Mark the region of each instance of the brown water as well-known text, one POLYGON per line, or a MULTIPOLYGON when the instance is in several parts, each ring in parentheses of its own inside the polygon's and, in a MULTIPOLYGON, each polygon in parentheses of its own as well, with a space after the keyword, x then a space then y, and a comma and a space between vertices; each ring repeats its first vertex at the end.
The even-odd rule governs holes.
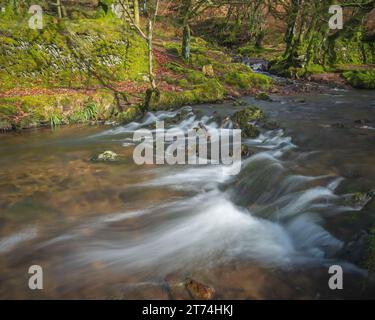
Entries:
POLYGON ((201 120, 214 127, 216 117, 229 114, 238 108, 228 104, 199 106, 179 112, 148 115, 139 126, 134 124, 119 128, 79 127, 8 134, 0 136, 0 299, 76 298, 163 299, 190 298, 180 285, 188 276, 214 287, 217 299, 312 298, 374 298, 374 286, 359 260, 344 254, 346 246, 373 221, 374 213, 366 207, 347 205, 346 195, 357 191, 366 192, 375 186, 375 91, 327 91, 325 93, 304 97, 276 98, 275 102, 246 101, 262 106, 270 118, 277 120, 285 130, 263 131, 259 139, 245 141, 256 154, 245 161, 241 175, 231 180, 220 166, 195 167, 183 166, 136 166, 132 160, 133 146, 128 143, 134 129, 150 125, 156 119, 168 119, 169 125, 185 129, 192 128, 201 120), (338 263, 344 267, 345 288, 342 292, 328 290, 328 267, 338 263), (27 287, 29 265, 42 265, 44 273, 44 290, 32 291, 27 287), (91 156, 109 149, 121 155, 121 161, 113 164, 90 162, 91 156))

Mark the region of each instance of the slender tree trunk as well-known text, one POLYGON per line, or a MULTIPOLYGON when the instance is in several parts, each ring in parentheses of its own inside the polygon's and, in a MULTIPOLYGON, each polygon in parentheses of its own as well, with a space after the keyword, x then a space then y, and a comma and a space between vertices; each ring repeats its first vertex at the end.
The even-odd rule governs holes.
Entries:
POLYGON ((151 86, 153 90, 156 90, 157 86, 156 85, 155 76, 153 70, 153 23, 151 19, 150 18, 148 25, 148 36, 147 40, 148 50, 148 70, 150 81, 151 86))
POLYGON ((134 22, 139 28, 140 22, 140 13, 139 4, 139 0, 134 0, 134 22))
POLYGON ((189 60, 190 59, 191 47, 191 32, 189 24, 185 24, 183 28, 183 32, 182 49, 182 55, 185 60, 189 60))
POLYGON ((62 16, 62 13, 61 0, 57 0, 56 2, 58 14, 58 16, 61 20, 62 16))

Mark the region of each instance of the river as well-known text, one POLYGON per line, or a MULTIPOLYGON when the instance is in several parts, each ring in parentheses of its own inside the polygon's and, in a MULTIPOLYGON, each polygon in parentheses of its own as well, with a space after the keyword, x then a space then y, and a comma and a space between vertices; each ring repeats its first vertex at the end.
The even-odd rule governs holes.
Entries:
POLYGON ((374 283, 356 255, 363 247, 356 247, 363 233, 374 220, 374 212, 365 207, 368 198, 359 203, 350 202, 352 193, 367 192, 375 187, 375 91, 326 89, 319 93, 286 97, 272 96, 273 101, 258 101, 248 97, 242 99, 247 103, 260 106, 271 120, 278 121, 280 128, 264 129, 257 139, 243 141, 254 154, 244 161, 241 173, 235 177, 227 176, 223 166, 136 166, 133 161, 132 133, 135 129, 152 125, 156 119, 166 119, 169 126, 187 130, 202 122, 207 126, 217 126, 215 119, 226 116, 241 108, 230 103, 186 107, 174 112, 148 113, 141 122, 119 127, 83 126, 5 134, 0 139, 0 298, 125 299, 168 299, 189 298, 180 285, 188 277, 214 287, 216 299, 275 299, 374 298, 374 283), (27 287, 29 265, 42 265, 44 277, 44 290, 32 291, 27 287), (344 268, 344 290, 329 290, 329 266, 338 264, 344 268), (109 149, 121 155, 119 163, 97 163, 90 161, 92 156, 109 149))

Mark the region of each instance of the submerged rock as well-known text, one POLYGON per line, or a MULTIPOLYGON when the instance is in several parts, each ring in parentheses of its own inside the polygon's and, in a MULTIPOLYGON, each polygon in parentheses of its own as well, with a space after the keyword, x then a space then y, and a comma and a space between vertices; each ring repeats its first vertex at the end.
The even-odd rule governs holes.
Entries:
POLYGON ((185 287, 187 291, 188 291, 192 298, 200 300, 212 300, 214 295, 214 289, 208 286, 198 282, 192 279, 187 279, 185 282, 185 287))
POLYGON ((245 138, 257 138, 260 133, 259 129, 254 125, 250 124, 246 124, 246 125, 241 126, 242 133, 242 137, 245 138))
POLYGON ((278 122, 271 120, 269 121, 265 121, 262 127, 267 130, 275 130, 280 128, 280 126, 278 122))
POLYGON ((118 160, 119 156, 115 152, 111 151, 106 151, 92 158, 92 161, 101 162, 113 162, 118 160))

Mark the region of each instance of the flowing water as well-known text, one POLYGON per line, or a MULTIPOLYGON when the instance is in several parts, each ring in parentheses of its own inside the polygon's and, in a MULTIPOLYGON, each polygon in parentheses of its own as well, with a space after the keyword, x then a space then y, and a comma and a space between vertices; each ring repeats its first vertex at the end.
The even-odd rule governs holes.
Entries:
POLYGON ((188 130, 202 122, 208 127, 219 127, 218 120, 241 108, 228 104, 188 107, 172 112, 148 113, 142 121, 115 128, 97 127, 75 127, 2 135, 0 145, 0 298, 51 298, 168 299, 189 298, 181 288, 181 283, 188 277, 212 286, 218 299, 313 298, 374 298, 374 284, 361 263, 348 248, 374 218, 374 213, 363 204, 347 201, 354 192, 366 192, 375 187, 375 92, 325 89, 324 93, 301 97, 274 97, 274 102, 261 102, 245 97, 246 102, 260 105, 271 119, 277 120, 281 127, 273 130, 262 129, 262 134, 256 139, 243 141, 254 154, 243 161, 241 173, 237 177, 228 176, 226 166, 153 165, 135 166, 132 157, 134 146, 131 139, 135 129, 152 127, 156 119, 165 120, 168 126, 188 130), (44 273, 44 291, 30 291, 27 286, 29 265, 42 265, 44 273), (331 291, 328 287, 328 267, 339 263, 344 269, 344 291, 331 291), (91 156, 110 149, 122 156, 118 163, 96 163, 90 161, 91 156))

